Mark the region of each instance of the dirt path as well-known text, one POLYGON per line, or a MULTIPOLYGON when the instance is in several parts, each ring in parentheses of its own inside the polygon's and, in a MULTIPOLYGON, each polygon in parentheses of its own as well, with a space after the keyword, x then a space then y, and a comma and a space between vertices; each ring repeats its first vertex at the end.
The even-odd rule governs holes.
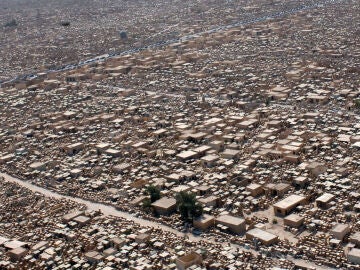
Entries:
POLYGON ((34 192, 37 192, 44 195, 44 196, 59 199, 64 199, 76 202, 82 204, 86 206, 88 210, 92 210, 96 211, 100 210, 106 216, 112 216, 124 218, 132 221, 142 226, 146 226, 155 228, 159 228, 165 231, 173 233, 181 237, 187 236, 190 240, 197 241, 202 240, 201 238, 189 233, 185 234, 180 232, 165 225, 159 223, 136 217, 133 214, 119 210, 114 207, 104 204, 100 203, 96 203, 76 197, 72 197, 60 194, 44 188, 40 187, 29 182, 23 181, 19 179, 3 173, 0 173, 0 177, 4 177, 5 181, 16 183, 34 192))
MULTIPOLYGON (((0 173, 0 178, 3 177, 5 181, 19 184, 19 185, 32 191, 42 194, 47 197, 70 200, 86 206, 90 210, 98 211, 99 209, 106 216, 112 216, 124 218, 133 221, 141 226, 145 226, 155 228, 159 228, 167 232, 171 232, 180 237, 185 237, 190 240, 196 242, 202 241, 207 242, 213 244, 217 244, 215 241, 201 237, 196 236, 190 233, 183 233, 168 226, 141 218, 136 217, 130 213, 118 210, 111 206, 104 204, 100 203, 96 203, 76 197, 72 197, 60 194, 44 188, 38 186, 26 181, 21 180, 15 177, 9 175, 5 173, 0 173)), ((288 256, 287 259, 294 262, 300 262, 305 265, 313 267, 318 270, 331 270, 331 268, 316 265, 313 263, 303 260, 299 259, 295 259, 288 256)), ((248 250, 241 246, 233 244, 231 244, 231 247, 244 251, 250 252, 256 255, 260 254, 258 252, 252 249, 248 250)))

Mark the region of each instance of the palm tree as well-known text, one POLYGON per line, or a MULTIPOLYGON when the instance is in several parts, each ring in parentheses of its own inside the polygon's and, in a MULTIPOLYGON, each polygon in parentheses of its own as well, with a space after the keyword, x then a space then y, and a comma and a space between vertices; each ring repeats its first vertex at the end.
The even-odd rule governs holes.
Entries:
POLYGON ((201 216, 203 211, 203 207, 201 205, 196 199, 196 195, 194 193, 184 192, 186 191, 182 191, 177 194, 176 198, 178 207, 178 211, 179 211, 183 220, 186 221, 192 220, 197 217, 201 216))
POLYGON ((161 198, 160 189, 157 187, 153 185, 151 185, 146 188, 146 192, 150 197, 150 199, 151 203, 152 203, 160 199, 161 198))

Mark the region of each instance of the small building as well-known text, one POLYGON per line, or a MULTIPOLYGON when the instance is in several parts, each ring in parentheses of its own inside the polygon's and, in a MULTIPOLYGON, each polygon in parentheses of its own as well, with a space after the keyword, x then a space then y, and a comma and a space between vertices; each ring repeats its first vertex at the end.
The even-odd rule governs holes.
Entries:
POLYGON ((177 199, 164 197, 160 199, 151 204, 152 206, 158 214, 163 215, 169 215, 175 211, 176 209, 176 200, 177 199))
POLYGON ((79 177, 81 175, 82 171, 83 170, 79 169, 75 168, 76 169, 72 169, 70 172, 70 176, 74 178, 79 177))
POLYGON ((245 120, 239 123, 238 122, 238 127, 242 129, 251 129, 257 126, 259 121, 256 119, 247 119, 249 120, 245 120))
POLYGON ((227 159, 237 159, 239 157, 240 153, 240 151, 238 150, 230 149, 226 149, 225 151, 221 153, 222 158, 227 159))
POLYGON ((360 264, 360 249, 356 248, 352 248, 348 253, 348 261, 354 264, 360 264))
POLYGON ((68 222, 79 216, 80 216, 84 214, 84 211, 82 211, 76 210, 78 211, 73 211, 64 215, 62 219, 63 219, 64 222, 68 222))
POLYGON ((332 194, 328 193, 325 193, 319 197, 315 200, 317 208, 318 207, 324 209, 326 209, 330 207, 330 202, 332 202, 335 198, 336 197, 332 194))
POLYGON ((278 183, 276 184, 272 183, 268 183, 270 184, 266 184, 264 187, 265 194, 272 196, 277 196, 282 197, 289 191, 291 187, 289 184, 285 183, 278 183))
POLYGON ((212 195, 210 195, 210 196, 202 198, 201 197, 198 201, 202 204, 208 207, 211 206, 215 207, 216 206, 217 206, 219 199, 219 197, 212 195))
POLYGON ((304 188, 309 182, 309 179, 307 177, 301 176, 297 176, 299 177, 294 178, 292 182, 292 184, 296 187, 304 188))
POLYGON ((211 191, 211 187, 207 185, 199 185, 201 186, 196 186, 195 189, 197 194, 202 196, 207 194, 211 191))
POLYGON ((7 249, 11 249, 10 250, 16 249, 20 247, 26 248, 29 245, 25 242, 24 242, 16 240, 10 240, 12 241, 8 241, 4 243, 3 242, 3 246, 7 249))
POLYGON ((15 156, 14 154, 6 154, 8 155, 0 156, 0 164, 3 164, 13 159, 15 156))
POLYGON ((12 261, 16 261, 20 260, 24 257, 25 257, 29 250, 23 247, 19 247, 8 251, 7 255, 9 256, 12 261))
POLYGON ((187 161, 187 160, 196 158, 198 155, 198 153, 193 151, 187 150, 189 151, 183 151, 177 155, 176 156, 179 160, 183 161, 187 161))
POLYGON ((103 257, 99 252, 95 251, 89 251, 84 254, 85 258, 91 263, 96 263, 100 262, 103 258, 103 257))
POLYGON ((251 196, 255 197, 260 195, 265 192, 264 191, 261 185, 254 183, 251 184, 246 187, 246 191, 250 192, 251 196))
POLYGON ((212 216, 207 214, 203 214, 203 215, 193 220, 193 226, 196 228, 204 231, 213 226, 214 226, 215 222, 215 218, 212 216))
POLYGON ((97 151, 98 154, 104 153, 109 147, 110 149, 110 144, 108 143, 100 143, 95 146, 95 147, 97 151))
POLYGON ((105 154, 110 156, 116 158, 121 156, 121 151, 116 149, 108 148, 110 149, 106 149, 105 152, 105 154))
POLYGON ((135 242, 141 244, 141 243, 145 243, 149 242, 150 238, 150 235, 145 233, 142 233, 138 235, 135 238, 135 242))
POLYGON ((31 248, 32 251, 36 251, 38 250, 47 248, 49 246, 49 242, 47 241, 41 241, 39 242, 33 246, 31 248))
POLYGON ((354 244, 358 247, 360 247, 360 232, 355 232, 354 234, 350 235, 349 239, 349 243, 350 242, 354 244))
POLYGON ((201 158, 201 162, 204 167, 208 167, 210 168, 215 166, 217 161, 219 160, 219 156, 218 156, 214 154, 209 154, 211 155, 207 155, 201 158))
POLYGON ((284 218, 284 225, 296 228, 298 228, 303 225, 304 221, 304 217, 302 217, 296 214, 290 214, 284 218))
POLYGON ((306 166, 306 170, 308 170, 311 175, 315 177, 316 177, 325 172, 326 172, 327 168, 324 164, 317 162, 311 162, 306 166))
POLYGON ((86 225, 87 224, 91 221, 91 218, 88 217, 83 215, 79 215, 81 216, 78 216, 74 218, 73 217, 73 221, 74 221, 80 225, 78 226, 82 226, 81 227, 86 225))
POLYGON ((350 226, 347 224, 337 224, 331 229, 330 233, 332 236, 339 240, 343 240, 346 235, 350 232, 350 226))
POLYGON ((183 256, 176 258, 176 263, 177 269, 182 270, 184 270, 194 265, 198 265, 202 263, 202 259, 200 255, 199 254, 195 252, 190 252, 192 253, 186 254, 183 256))
POLYGON ((211 147, 207 145, 202 145, 192 150, 194 151, 200 154, 199 155, 199 156, 203 156, 207 153, 206 152, 211 150, 211 147))
POLYGON ((296 195, 290 195, 290 196, 278 202, 273 205, 274 209, 276 215, 286 216, 298 206, 304 204, 306 199, 304 196, 296 195))
POLYGON ((106 257, 108 257, 117 253, 117 250, 111 247, 109 248, 108 248, 103 251, 103 255, 106 257))
POLYGON ((246 234, 246 239, 248 240, 252 240, 256 239, 262 243, 264 245, 268 246, 278 242, 279 240, 278 236, 275 235, 263 230, 258 228, 256 228, 249 230, 246 234))
POLYGON ((285 161, 290 163, 297 164, 300 162, 300 156, 292 154, 286 154, 285 156, 284 154, 284 159, 285 161))
POLYGON ((285 194, 286 193, 290 190, 290 185, 286 183, 277 183, 279 184, 275 184, 274 189, 275 195, 281 197, 283 197, 285 194))
POLYGON ((219 140, 214 140, 216 141, 212 141, 208 144, 212 147, 211 148, 217 151, 219 151, 223 150, 224 144, 224 142, 219 140))
POLYGON ((64 151, 69 155, 74 155, 78 153, 82 150, 84 149, 84 144, 79 142, 77 143, 71 144, 64 147, 64 151))
POLYGON ((120 163, 122 164, 115 165, 112 169, 113 172, 119 174, 123 174, 129 170, 130 170, 132 166, 130 165, 132 164, 126 163, 120 163))
POLYGON ((237 234, 244 234, 246 230, 246 223, 244 219, 242 218, 229 215, 222 215, 218 217, 215 219, 216 224, 220 224, 225 226, 227 227, 233 232, 237 234))
POLYGON ((47 166, 47 164, 43 162, 35 162, 31 164, 30 165, 29 167, 33 170, 40 171, 45 171, 47 166))
POLYGON ((118 237, 113 237, 115 238, 110 239, 110 241, 113 247, 117 249, 119 249, 126 244, 126 239, 118 237))

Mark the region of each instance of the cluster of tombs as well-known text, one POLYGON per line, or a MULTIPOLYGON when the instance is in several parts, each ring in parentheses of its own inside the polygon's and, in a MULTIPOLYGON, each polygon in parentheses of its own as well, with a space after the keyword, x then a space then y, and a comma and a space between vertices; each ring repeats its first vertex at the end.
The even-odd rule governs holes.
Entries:
MULTIPOLYGON (((308 10, 307 16, 295 15, 282 19, 205 34, 197 38, 157 49, 150 49, 134 54, 122 55, 100 62, 89 64, 73 70, 41 74, 35 79, 3 85, 0 92, 0 117, 6 120, 0 128, 0 171, 63 195, 110 205, 121 211, 135 213, 143 218, 180 231, 184 229, 177 208, 176 196, 182 191, 193 193, 203 208, 203 215, 187 225, 194 232, 202 232, 202 239, 221 237, 234 244, 272 256, 274 249, 306 261, 334 267, 354 267, 359 264, 360 164, 359 84, 357 71, 359 49, 349 36, 352 30, 348 26, 339 28, 337 10, 329 7, 323 15, 308 10), (144 211, 143 203, 149 196, 144 194, 150 184, 160 189, 161 198, 151 204, 152 212, 144 211), (323 25, 318 25, 317 16, 322 16, 323 22, 332 26, 327 29, 316 48, 309 47, 314 36, 323 25), (337 42, 337 49, 331 48, 332 41, 337 42), (279 50, 279 46, 285 46, 288 50, 279 50), (306 21, 306 30, 300 27, 306 21)), ((104 258, 103 250, 88 250, 97 264, 104 258)), ((94 219, 81 215, 73 218, 76 224, 86 224, 94 219)), ((353 4, 349 3, 343 7, 354 17, 359 15, 352 13, 353 4)), ((183 260, 198 261, 198 256, 190 255, 183 260)))

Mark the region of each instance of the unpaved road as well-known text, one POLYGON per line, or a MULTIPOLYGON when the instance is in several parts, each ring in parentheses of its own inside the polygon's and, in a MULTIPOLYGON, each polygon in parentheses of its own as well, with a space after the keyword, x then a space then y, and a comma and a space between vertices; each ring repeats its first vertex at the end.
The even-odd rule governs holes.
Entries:
MULTIPOLYGON (((98 211, 99 209, 106 216, 112 216, 124 218, 132 221, 140 225, 155 228, 159 228, 167 232, 171 232, 180 237, 185 237, 192 241, 198 242, 201 241, 207 242, 213 244, 218 244, 212 240, 199 237, 195 236, 190 233, 183 233, 168 226, 141 218, 136 217, 130 213, 119 210, 111 206, 104 204, 100 203, 96 203, 76 197, 72 197, 60 194, 44 188, 38 186, 26 181, 24 181, 5 173, 0 173, 0 178, 3 177, 5 181, 19 184, 19 185, 32 191, 42 194, 47 197, 70 200, 84 205, 90 210, 98 211)), ((318 270, 331 270, 332 268, 316 265, 313 263, 300 259, 295 259, 288 256, 285 258, 295 263, 296 262, 301 263, 305 265, 313 267, 318 270)), ((243 247, 238 245, 232 244, 231 246, 240 250, 251 252, 255 255, 260 253, 252 249, 248 250, 243 247)), ((227 243, 222 243, 223 245, 227 245, 227 243)))

